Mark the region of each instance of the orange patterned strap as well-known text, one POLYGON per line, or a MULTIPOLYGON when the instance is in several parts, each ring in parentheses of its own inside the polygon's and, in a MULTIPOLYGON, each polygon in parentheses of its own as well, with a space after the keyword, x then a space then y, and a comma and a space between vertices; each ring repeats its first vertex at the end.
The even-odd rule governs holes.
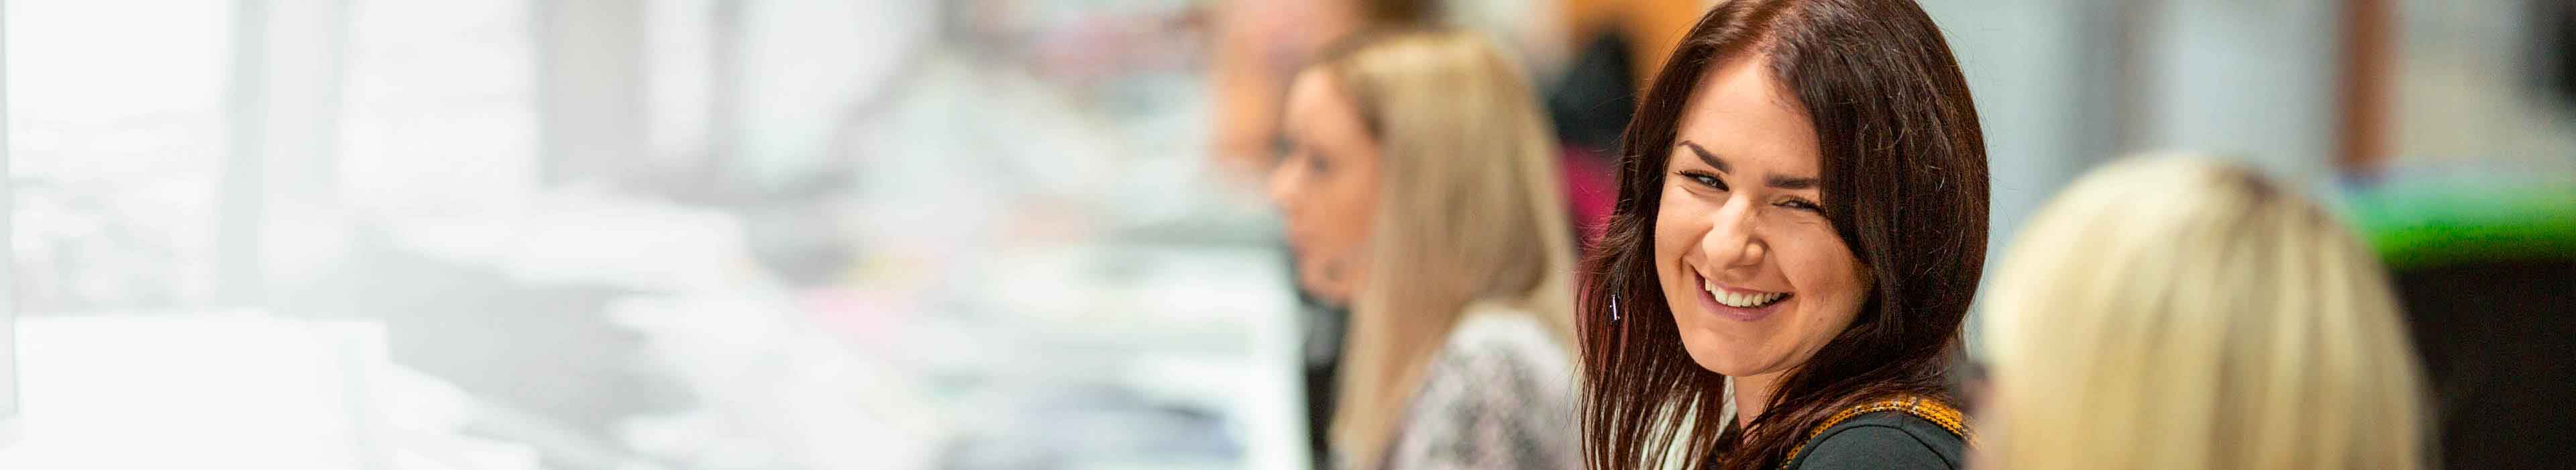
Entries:
POLYGON ((1794 449, 1782 463, 1783 470, 1795 462, 1804 449, 1830 428, 1857 416, 1884 411, 1901 411, 1936 424, 1965 440, 1971 437, 1963 413, 1938 400, 1920 396, 1906 396, 1857 405, 1843 410, 1831 416, 1813 429, 1807 439, 1794 449))

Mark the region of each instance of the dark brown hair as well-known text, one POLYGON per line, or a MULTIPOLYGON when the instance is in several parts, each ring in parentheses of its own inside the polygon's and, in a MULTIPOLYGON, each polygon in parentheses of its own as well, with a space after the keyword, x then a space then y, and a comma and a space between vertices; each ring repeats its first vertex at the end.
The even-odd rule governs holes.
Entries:
POLYGON ((1691 462, 1713 462, 1727 469, 1773 468, 1831 413, 1850 404, 1907 393, 1949 400, 1942 377, 1957 349, 1960 326, 1977 286, 1986 249, 1988 181, 1981 133, 1968 88, 1946 42, 1929 17, 1910 0, 1732 0, 1715 7, 1693 27, 1650 85, 1623 137, 1618 198, 1604 236, 1587 252, 1578 306, 1583 366, 1582 410, 1587 466, 1594 469, 1645 469, 1675 450, 1691 462), (1740 429, 1719 415, 1724 377, 1700 367, 1687 355, 1657 281, 1652 240, 1664 171, 1685 106, 1708 70, 1734 61, 1766 57, 1773 76, 1801 106, 1819 138, 1823 205, 1841 240, 1859 257, 1871 288, 1851 325, 1782 379, 1761 416, 1740 429))

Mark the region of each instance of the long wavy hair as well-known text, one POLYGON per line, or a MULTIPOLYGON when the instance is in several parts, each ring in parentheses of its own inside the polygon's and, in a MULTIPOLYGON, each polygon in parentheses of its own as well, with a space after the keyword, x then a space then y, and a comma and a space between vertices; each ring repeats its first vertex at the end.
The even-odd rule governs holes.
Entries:
POLYGON ((1674 458, 1736 470, 1775 467, 1835 410, 1863 401, 1909 394, 1947 400, 1945 372, 1959 350, 1958 333, 1978 284, 1986 248, 1989 182, 1981 132, 1970 93, 1946 42, 1927 14, 1909 0, 1731 0, 1716 7, 1700 19, 1653 79, 1623 137, 1618 197, 1603 237, 1587 251, 1577 306, 1583 381, 1581 406, 1587 466, 1594 469, 1644 469, 1674 458), (1741 427, 1723 417, 1725 377, 1701 367, 1685 351, 1653 266, 1653 236, 1663 175, 1685 106, 1707 71, 1735 61, 1763 59, 1819 136, 1822 197, 1834 229, 1863 265, 1871 287, 1854 321, 1816 354, 1784 376, 1762 414, 1741 427))

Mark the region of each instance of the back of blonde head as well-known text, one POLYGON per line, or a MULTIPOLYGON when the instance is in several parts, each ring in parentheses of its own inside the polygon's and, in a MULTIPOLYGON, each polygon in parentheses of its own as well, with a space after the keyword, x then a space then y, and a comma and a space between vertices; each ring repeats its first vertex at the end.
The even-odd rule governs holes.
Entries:
POLYGON ((2009 253, 1989 298, 1987 340, 1997 412, 1984 435, 1986 465, 2011 469, 2301 469, 2418 468, 2427 463, 2420 374, 2385 274, 2357 239, 2318 205, 2246 168, 2182 156, 2123 161, 2081 179, 2041 212, 2009 253))
POLYGON ((1570 344, 1572 255, 1571 234, 1555 164, 1556 148, 1530 87, 1519 76, 1519 69, 1479 36, 1465 32, 1415 29, 1368 32, 1326 52, 1313 69, 1331 76, 1334 88, 1358 106, 1364 124, 1380 146, 1380 203, 1370 240, 1368 278, 1355 296, 1333 432, 1333 443, 1360 468, 1372 467, 1394 433, 1407 399, 1420 387, 1423 370, 1472 302, 1534 315, 1556 332, 1561 344, 1570 344))

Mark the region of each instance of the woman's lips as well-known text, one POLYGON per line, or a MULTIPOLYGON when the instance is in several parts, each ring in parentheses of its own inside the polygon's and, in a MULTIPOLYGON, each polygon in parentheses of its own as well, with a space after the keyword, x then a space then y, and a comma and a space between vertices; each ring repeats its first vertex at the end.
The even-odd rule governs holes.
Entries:
POLYGON ((1772 293, 1754 294, 1743 291, 1724 288, 1701 278, 1703 288, 1698 290, 1698 302, 1702 310, 1723 318, 1746 322, 1760 321, 1774 314, 1793 296, 1786 293, 1772 293), (1753 307, 1736 307, 1719 301, 1716 296, 1718 292, 1725 292, 1739 296, 1738 300, 1743 300, 1748 297, 1758 297, 1765 294, 1774 294, 1778 297, 1753 307))

